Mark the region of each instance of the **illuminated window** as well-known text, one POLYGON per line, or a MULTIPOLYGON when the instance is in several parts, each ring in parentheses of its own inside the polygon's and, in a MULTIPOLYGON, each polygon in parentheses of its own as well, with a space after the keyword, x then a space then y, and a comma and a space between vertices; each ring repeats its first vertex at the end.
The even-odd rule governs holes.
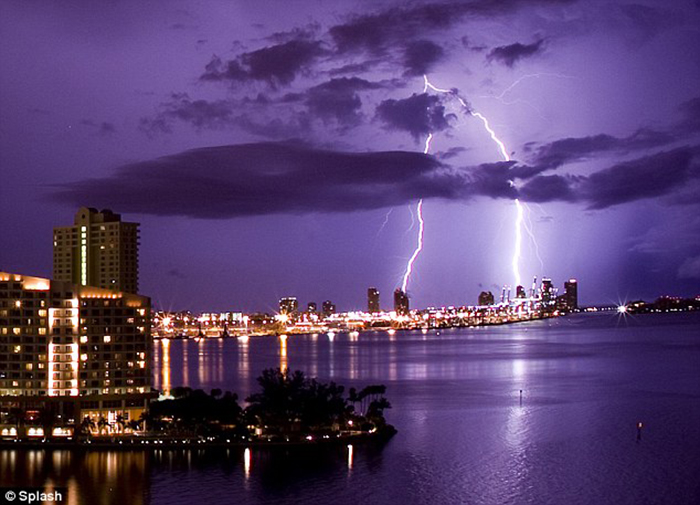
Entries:
POLYGON ((111 336, 107 335, 106 334, 103 338, 103 340, 106 344, 107 343, 111 342, 111 336))

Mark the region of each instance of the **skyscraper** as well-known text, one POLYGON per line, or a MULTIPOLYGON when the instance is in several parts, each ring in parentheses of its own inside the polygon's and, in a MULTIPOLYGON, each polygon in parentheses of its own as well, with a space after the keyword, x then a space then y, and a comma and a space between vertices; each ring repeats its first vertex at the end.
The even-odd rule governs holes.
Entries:
POLYGON ((331 315, 336 313, 336 306, 329 300, 327 300, 323 302, 322 307, 323 316, 325 317, 329 317, 331 315))
POLYGON ((93 208, 82 207, 76 213, 73 226, 54 228, 53 245, 54 250, 53 273, 54 280, 130 293, 138 293, 138 223, 122 222, 120 215, 108 210, 99 211, 93 208))
POLYGON ((541 308, 544 313, 550 313, 554 311, 556 307, 556 291, 553 286, 551 279, 547 278, 543 278, 541 286, 541 308))
POLYGON ((280 314, 295 315, 298 313, 298 301, 296 297, 284 297, 279 300, 279 310, 280 314))
POLYGON ((402 315, 408 315, 409 311, 409 301, 408 297, 404 291, 398 288, 394 292, 394 309, 397 314, 402 315))
POLYGON ((380 302, 379 293, 378 289, 374 287, 370 287, 367 292, 368 306, 368 312, 372 313, 376 313, 380 312, 380 302))
POLYGON ((577 280, 572 278, 564 283, 565 293, 564 293, 566 308, 570 311, 574 311, 578 309, 577 282, 577 280))

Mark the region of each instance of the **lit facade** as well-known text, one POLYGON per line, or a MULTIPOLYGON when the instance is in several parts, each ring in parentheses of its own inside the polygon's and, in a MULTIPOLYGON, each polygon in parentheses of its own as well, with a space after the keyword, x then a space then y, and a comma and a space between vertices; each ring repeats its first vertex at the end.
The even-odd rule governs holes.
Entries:
POLYGON ((578 309, 578 298, 577 289, 578 285, 576 279, 570 279, 564 283, 564 297, 566 305, 567 310, 573 311, 578 309))
POLYGON ((121 222, 121 216, 108 210, 98 211, 96 209, 83 207, 76 213, 73 226, 54 228, 53 239, 54 260, 53 265, 53 279, 85 286, 93 286, 111 290, 132 293, 138 293, 138 223, 121 222))
POLYGON ((150 301, 147 297, 41 278, 0 272, 0 399, 2 403, 62 402, 71 405, 65 412, 75 420, 87 416, 114 420, 118 415, 126 419, 138 419, 151 394, 151 374, 150 301))
POLYGON ((409 300, 407 295, 404 291, 398 288, 394 292, 394 309, 397 314, 404 315, 409 315, 409 300))
POLYGON ((279 300, 279 314, 294 315, 298 313, 298 301, 296 297, 284 297, 279 300))
POLYGON ((327 300, 323 302, 322 307, 322 313, 324 317, 329 317, 336 313, 336 308, 335 304, 333 304, 331 300, 327 300))
POLYGON ((374 287, 370 287, 367 292, 367 296, 368 310, 369 313, 376 313, 380 312, 380 295, 378 289, 374 287))

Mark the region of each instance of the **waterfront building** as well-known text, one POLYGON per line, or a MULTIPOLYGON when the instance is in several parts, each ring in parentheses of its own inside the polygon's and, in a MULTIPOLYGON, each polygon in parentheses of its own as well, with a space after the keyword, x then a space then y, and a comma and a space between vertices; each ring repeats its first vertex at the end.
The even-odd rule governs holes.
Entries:
POLYGON ((516 288, 516 298, 518 298, 522 299, 527 298, 527 296, 524 288, 522 285, 518 285, 516 288))
POLYGON ((316 314, 317 312, 317 304, 314 302, 309 302, 307 305, 307 312, 310 314, 316 314))
POLYGON ((543 278, 542 281, 540 296, 541 296, 541 310, 546 313, 549 313, 554 311, 556 307, 556 291, 552 283, 551 279, 547 278, 543 278))
POLYGON ((376 313, 380 312, 380 302, 379 293, 378 289, 374 287, 370 287, 367 292, 368 308, 368 313, 376 313))
POLYGON ((68 423, 79 423, 85 416, 97 421, 101 416, 109 423, 139 419, 151 397, 151 370, 150 299, 142 296, 43 278, 0 272, 0 407, 5 411, 12 408, 35 409, 49 409, 68 423))
POLYGON ((483 306, 489 305, 493 305, 495 301, 494 294, 490 291, 482 291, 479 296, 478 299, 478 305, 483 306))
POLYGON ((322 307, 322 312, 324 317, 329 317, 334 314, 336 313, 336 308, 335 304, 332 303, 331 300, 327 300, 323 302, 322 307))
POLYGON ((296 297, 284 297, 279 300, 279 313, 289 315, 296 315, 298 312, 298 301, 296 297))
POLYGON ((132 293, 138 293, 138 243, 139 236, 138 223, 123 222, 120 215, 108 210, 99 211, 93 208, 82 207, 76 213, 73 226, 53 228, 53 279, 85 286, 93 286, 111 290, 132 293))
POLYGON ((576 279, 572 278, 564 283, 564 294, 566 309, 569 311, 574 311, 578 309, 577 281, 576 279))
POLYGON ((394 292, 394 309, 397 314, 402 315, 409 315, 409 301, 408 297, 404 291, 398 288, 394 292))

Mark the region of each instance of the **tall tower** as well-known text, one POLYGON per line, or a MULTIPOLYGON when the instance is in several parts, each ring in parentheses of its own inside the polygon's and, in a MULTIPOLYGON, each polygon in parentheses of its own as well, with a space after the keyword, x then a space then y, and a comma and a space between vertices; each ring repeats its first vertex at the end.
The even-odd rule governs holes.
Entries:
POLYGON ((564 283, 565 293, 564 293, 566 305, 569 311, 573 311, 578 309, 577 283, 577 280, 572 278, 564 283))
POLYGON ((394 292, 394 308, 396 313, 400 315, 409 315, 409 301, 408 297, 404 291, 398 288, 394 292))
POLYGON ((73 226, 54 228, 53 241, 54 248, 53 279, 85 286, 91 286, 129 293, 138 293, 138 267, 139 223, 121 222, 121 216, 105 209, 100 212, 96 209, 83 207, 76 213, 73 226))
POLYGON ((368 310, 369 313, 376 313, 380 312, 380 302, 379 293, 378 289, 374 287, 370 287, 367 292, 368 310))

